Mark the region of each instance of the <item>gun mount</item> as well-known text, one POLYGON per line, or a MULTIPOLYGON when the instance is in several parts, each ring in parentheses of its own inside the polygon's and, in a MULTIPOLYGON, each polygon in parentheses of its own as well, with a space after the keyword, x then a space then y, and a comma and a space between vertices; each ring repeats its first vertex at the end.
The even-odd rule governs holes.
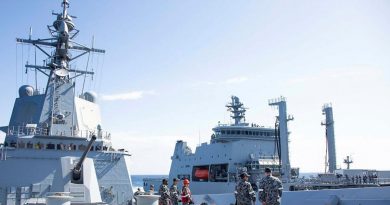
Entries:
POLYGON ((75 183, 80 183, 81 179, 82 165, 87 155, 91 148, 93 143, 96 139, 96 135, 93 135, 90 140, 88 145, 82 156, 80 158, 78 162, 75 166, 72 171, 72 182, 75 183))

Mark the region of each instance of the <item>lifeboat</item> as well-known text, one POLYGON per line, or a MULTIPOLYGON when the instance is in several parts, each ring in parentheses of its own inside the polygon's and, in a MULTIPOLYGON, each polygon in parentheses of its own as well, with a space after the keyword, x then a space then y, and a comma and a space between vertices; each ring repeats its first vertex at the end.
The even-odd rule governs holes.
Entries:
POLYGON ((202 168, 204 169, 200 168, 196 168, 194 175, 197 178, 201 180, 208 180, 208 177, 209 173, 208 169, 202 168))

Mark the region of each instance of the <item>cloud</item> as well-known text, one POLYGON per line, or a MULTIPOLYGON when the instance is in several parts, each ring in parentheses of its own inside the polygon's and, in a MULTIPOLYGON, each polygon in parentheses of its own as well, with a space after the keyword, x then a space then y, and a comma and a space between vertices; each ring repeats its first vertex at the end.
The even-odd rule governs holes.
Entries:
POLYGON ((146 95, 153 95, 156 93, 153 91, 131 91, 129 92, 113 94, 103 94, 101 97, 102 100, 107 101, 127 100, 138 100, 142 98, 146 95))
POLYGON ((201 81, 199 82, 193 83, 192 85, 193 87, 206 86, 216 85, 217 83, 216 82, 206 81, 201 81))
POLYGON ((244 76, 240 77, 238 77, 227 79, 225 82, 225 84, 237 84, 245 82, 249 79, 248 78, 244 76))

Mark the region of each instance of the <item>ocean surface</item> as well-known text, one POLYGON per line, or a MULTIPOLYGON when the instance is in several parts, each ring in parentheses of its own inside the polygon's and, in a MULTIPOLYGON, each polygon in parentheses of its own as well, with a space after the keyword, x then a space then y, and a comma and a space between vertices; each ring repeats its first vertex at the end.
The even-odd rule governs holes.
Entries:
POLYGON ((168 178, 168 175, 132 175, 131 177, 133 186, 133 190, 135 190, 139 187, 143 188, 143 179, 146 178, 164 178, 162 177, 168 178))

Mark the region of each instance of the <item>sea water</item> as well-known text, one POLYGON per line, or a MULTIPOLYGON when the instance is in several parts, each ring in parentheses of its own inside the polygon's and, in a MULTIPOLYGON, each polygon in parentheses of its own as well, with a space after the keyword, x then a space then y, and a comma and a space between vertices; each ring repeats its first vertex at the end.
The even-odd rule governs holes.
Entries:
POLYGON ((135 190, 136 192, 137 188, 141 188, 142 191, 143 189, 143 179, 146 178, 168 178, 168 175, 133 175, 131 176, 133 188, 134 192, 135 190))

